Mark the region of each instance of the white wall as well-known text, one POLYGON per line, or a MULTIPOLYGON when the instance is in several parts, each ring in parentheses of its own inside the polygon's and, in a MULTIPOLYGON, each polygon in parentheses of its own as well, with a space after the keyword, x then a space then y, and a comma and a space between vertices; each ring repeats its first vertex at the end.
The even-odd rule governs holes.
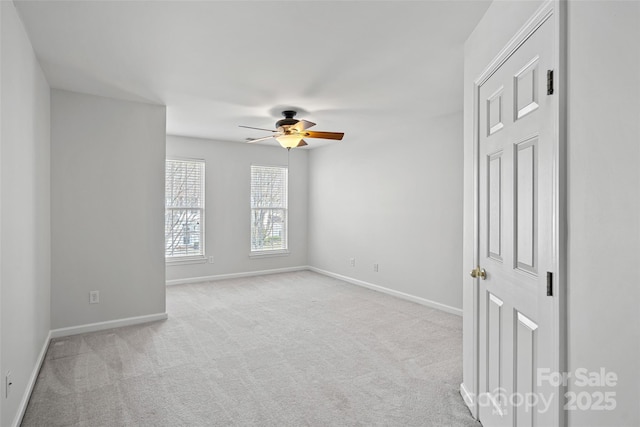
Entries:
MULTIPOLYGON (((619 376, 619 386, 609 390, 616 392, 617 407, 615 411, 573 411, 569 413, 570 426, 640 426, 640 262, 640 2, 573 1, 568 4, 568 172, 569 244, 568 251, 569 295, 569 370, 581 367, 596 371, 602 366, 619 376)), ((570 388, 576 392, 595 390, 587 388, 570 388)))
POLYGON ((396 122, 387 121, 375 129, 362 128, 357 135, 346 135, 344 141, 313 150, 310 156, 309 263, 314 267, 438 303, 457 309, 461 309, 461 289, 459 273, 462 266, 459 255, 462 249, 462 114, 456 113, 436 118, 420 117, 420 112, 407 112, 407 116, 396 122), (379 263, 379 273, 373 270, 373 263, 379 263), (350 258, 356 258, 355 268, 350 265, 350 258))
MULTIPOLYGON (((568 124, 568 362, 568 372, 581 368, 596 372, 602 367, 618 375, 619 381, 615 388, 576 388, 570 380, 570 392, 615 391, 617 405, 614 411, 569 411, 568 416, 569 426, 640 426, 640 371, 637 364, 640 359, 640 217, 640 123, 640 2, 570 1, 568 5, 568 124)), ((465 46, 465 226, 464 265, 471 269, 473 252, 472 121, 472 82, 538 6, 535 2, 497 2, 493 3, 465 46)), ((464 354, 470 356, 472 347, 471 316, 464 316, 464 354)), ((470 391, 473 385, 471 358, 465 356, 464 383, 470 391)), ((472 306, 472 286, 464 273, 464 310, 472 306)))
POLYGON ((206 163, 205 202, 205 248, 207 257, 214 256, 214 264, 205 263, 181 265, 168 265, 166 269, 167 280, 175 282, 184 279, 303 266, 307 264, 308 150, 291 150, 289 170, 289 255, 263 258, 250 258, 250 164, 287 166, 287 151, 279 147, 216 141, 176 136, 167 136, 167 157, 204 159, 206 163))
POLYGON ((52 260, 51 321, 53 329, 165 312, 164 229, 164 177, 166 108, 161 106, 124 101, 52 89, 51 102, 51 176, 52 260), (89 305, 88 300, 90 290, 100 290, 100 303, 89 305))
POLYGON ((0 425, 9 426, 16 422, 20 407, 27 396, 29 381, 50 329, 50 281, 51 259, 50 232, 50 111, 49 86, 35 57, 32 47, 12 2, 2 1, 0 5, 1 13, 1 105, 0 109, 1 147, 0 183, 1 201, 0 228, 2 253, 0 331, 2 397, 0 425), (6 371, 12 372, 13 384, 8 400, 4 395, 6 371))

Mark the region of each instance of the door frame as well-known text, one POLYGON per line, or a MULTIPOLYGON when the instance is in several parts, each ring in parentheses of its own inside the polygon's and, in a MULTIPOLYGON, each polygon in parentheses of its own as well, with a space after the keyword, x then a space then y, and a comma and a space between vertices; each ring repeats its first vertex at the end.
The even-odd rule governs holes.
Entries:
MULTIPOLYGON (((480 189, 479 180, 480 165, 479 150, 480 130, 479 132, 480 88, 545 21, 552 20, 554 29, 553 42, 553 74, 554 85, 553 102, 556 109, 553 126, 553 150, 552 179, 553 185, 552 240, 553 244, 552 265, 554 276, 553 284, 554 340, 556 352, 554 359, 556 366, 552 367, 553 372, 567 372, 567 285, 566 253, 567 249, 566 156, 566 18, 567 0, 546 0, 504 47, 475 80, 473 84, 473 214, 473 269, 480 265, 479 228, 480 215, 479 206, 480 189)), ((473 415, 477 420, 479 413, 479 326, 480 320, 479 277, 474 280, 473 299, 473 350, 472 355, 473 377, 472 396, 465 390, 461 390, 473 415)), ((568 423, 564 406, 566 389, 560 384, 554 391, 559 398, 554 402, 554 410, 558 415, 556 426, 564 426, 568 423)))

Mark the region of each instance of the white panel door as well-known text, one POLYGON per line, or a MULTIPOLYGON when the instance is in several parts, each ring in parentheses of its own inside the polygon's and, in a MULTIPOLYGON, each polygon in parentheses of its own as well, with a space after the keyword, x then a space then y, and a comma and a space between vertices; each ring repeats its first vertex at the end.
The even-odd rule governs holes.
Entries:
POLYGON ((553 148, 555 105, 553 98, 547 94, 547 71, 553 69, 553 21, 547 19, 479 88, 478 122, 479 136, 479 265, 486 270, 486 278, 479 281, 479 341, 478 345, 479 377, 478 415, 484 426, 549 426, 557 423, 554 407, 547 404, 548 399, 560 398, 538 380, 538 368, 557 366, 552 359, 556 353, 553 348, 557 326, 553 314, 553 297, 547 295, 547 272, 553 269, 553 148))

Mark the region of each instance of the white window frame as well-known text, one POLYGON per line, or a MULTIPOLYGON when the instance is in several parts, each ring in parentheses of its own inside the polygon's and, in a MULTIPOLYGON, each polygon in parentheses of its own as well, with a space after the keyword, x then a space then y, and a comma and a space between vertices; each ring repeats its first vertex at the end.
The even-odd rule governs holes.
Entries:
POLYGON ((288 166, 279 165, 251 164, 250 171, 250 193, 249 197, 250 211, 250 258, 256 258, 278 256, 286 256, 290 254, 289 247, 289 210, 288 206, 289 184, 288 166), (274 168, 283 169, 285 172, 284 206, 274 207, 254 207, 252 198, 253 190, 253 168, 257 167, 264 168, 274 168), (253 249, 253 236, 254 232, 253 228, 254 212, 257 209, 284 210, 284 247, 276 249, 253 249))
MULTIPOLYGON (((169 210, 181 210, 185 209, 194 210, 200 210, 200 234, 199 238, 200 244, 200 254, 192 255, 173 255, 167 256, 167 248, 165 240, 165 262, 168 264, 181 264, 202 263, 206 262, 205 227, 206 203, 205 199, 206 197, 205 178, 206 174, 206 163, 204 159, 194 158, 172 157, 168 157, 165 162, 184 162, 199 163, 202 165, 201 182, 201 206, 181 207, 169 207, 166 202, 167 198, 165 193, 165 239, 167 234, 166 223, 166 215, 169 210)), ((167 178, 167 169, 165 163, 165 181, 167 178)))

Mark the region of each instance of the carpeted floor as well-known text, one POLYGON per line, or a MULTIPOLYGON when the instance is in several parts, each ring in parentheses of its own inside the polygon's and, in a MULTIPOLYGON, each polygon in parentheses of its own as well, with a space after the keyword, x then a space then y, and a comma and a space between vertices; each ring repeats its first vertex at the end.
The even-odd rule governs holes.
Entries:
POLYGON ((461 318, 306 271, 166 288, 169 320, 52 340, 23 421, 23 426, 370 426, 480 426, 469 414, 458 391, 461 380, 461 318))

